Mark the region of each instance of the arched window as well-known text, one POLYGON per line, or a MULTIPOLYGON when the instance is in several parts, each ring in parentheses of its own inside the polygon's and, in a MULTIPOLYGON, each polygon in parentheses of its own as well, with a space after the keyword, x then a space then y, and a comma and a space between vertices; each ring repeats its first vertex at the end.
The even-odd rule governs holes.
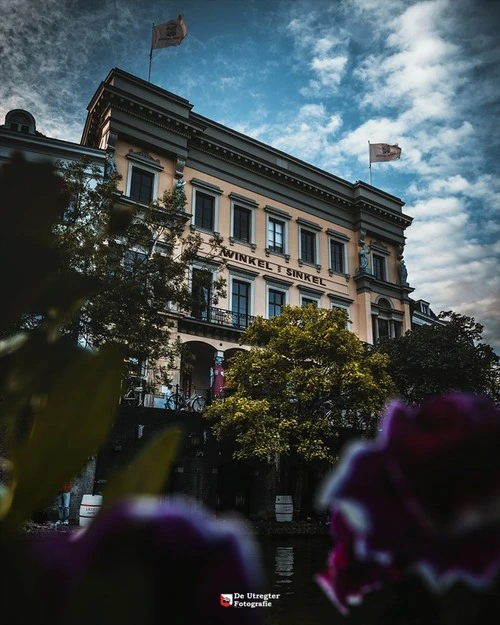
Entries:
POLYGON ((29 134, 35 134, 35 120, 33 116, 25 110, 17 109, 7 113, 5 120, 5 125, 6 129, 29 134))
POLYGON ((372 324, 373 338, 374 344, 378 339, 385 338, 396 338, 402 335, 402 331, 403 313, 394 309, 391 302, 386 298, 380 297, 376 303, 372 305, 372 324))

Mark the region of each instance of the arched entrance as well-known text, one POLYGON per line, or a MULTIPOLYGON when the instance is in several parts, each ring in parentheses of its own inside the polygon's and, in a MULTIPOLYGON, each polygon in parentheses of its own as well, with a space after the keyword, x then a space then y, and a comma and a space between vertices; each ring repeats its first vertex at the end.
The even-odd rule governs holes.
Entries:
POLYGON ((195 391, 200 395, 208 400, 210 399, 210 387, 211 383, 210 376, 211 369, 213 365, 215 350, 212 345, 199 341, 190 341, 183 344, 184 353, 181 362, 181 369, 180 384, 185 395, 188 397, 195 391))

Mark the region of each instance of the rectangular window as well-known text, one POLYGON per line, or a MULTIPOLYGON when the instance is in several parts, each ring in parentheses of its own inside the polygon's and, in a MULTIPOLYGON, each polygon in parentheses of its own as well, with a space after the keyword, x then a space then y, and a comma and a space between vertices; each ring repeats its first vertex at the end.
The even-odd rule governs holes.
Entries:
POLYGON ((300 257, 302 261, 307 263, 316 264, 316 233, 303 229, 301 229, 300 234, 300 242, 301 244, 300 257))
POLYGON ((378 331, 378 338, 390 337, 389 325, 389 321, 385 319, 379 319, 381 318, 377 319, 378 331))
POLYGON ((212 275, 210 271, 204 269, 194 268, 192 272, 192 309, 191 313, 194 318, 205 320, 209 320, 212 291, 212 275))
POLYGON ((386 280, 385 261, 384 257, 374 254, 372 255, 373 267, 373 275, 377 278, 381 280, 386 280))
POLYGON ((138 251, 130 250, 126 250, 124 256, 124 266, 127 273, 134 275, 138 273, 142 264, 146 262, 147 257, 146 253, 138 251))
POLYGON ((195 207, 195 215, 194 222, 196 226, 208 230, 214 230, 215 199, 213 196, 197 191, 196 190, 195 207))
POLYGON ((245 281, 234 279, 232 283, 232 294, 231 309, 233 325, 242 328, 246 328, 249 322, 250 304, 250 284, 245 281))
POLYGON ((341 305, 337 303, 332 303, 331 307, 333 311, 334 310, 340 310, 344 311, 347 315, 347 318, 345 328, 349 330, 349 322, 350 324, 349 317, 349 306, 341 305))
POLYGON ((130 185, 130 198, 135 201, 140 203, 149 205, 153 201, 154 174, 133 166, 132 171, 130 185))
POLYGON ((330 242, 330 252, 331 270, 337 273, 345 273, 345 247, 343 243, 337 240, 331 239, 330 242))
POLYGON ((233 235, 234 239, 248 243, 251 242, 251 221, 252 215, 251 210, 235 205, 233 209, 233 235))
POLYGON ((282 309, 286 302, 286 296, 285 292, 273 289, 269 289, 268 293, 269 305, 269 318, 279 315, 281 313, 282 309))
POLYGON ((285 223, 282 221, 273 218, 269 218, 268 223, 268 250, 279 253, 285 253, 284 242, 284 237, 285 223))
POLYGON ((311 298, 303 296, 301 296, 301 307, 304 307, 311 306, 315 308, 318 308, 318 300, 316 299, 311 298))

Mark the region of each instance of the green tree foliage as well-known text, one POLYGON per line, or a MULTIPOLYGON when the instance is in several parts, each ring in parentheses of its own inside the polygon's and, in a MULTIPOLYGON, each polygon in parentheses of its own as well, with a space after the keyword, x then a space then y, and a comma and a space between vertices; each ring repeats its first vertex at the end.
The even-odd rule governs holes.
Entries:
POLYGON ((392 383, 386 371, 387 357, 381 354, 368 354, 358 337, 346 328, 347 315, 341 310, 289 307, 285 307, 279 315, 270 319, 257 318, 242 336, 241 343, 252 346, 250 350, 239 352, 232 360, 226 372, 226 384, 234 392, 223 401, 216 401, 205 411, 204 416, 213 422, 213 432, 220 437, 233 436, 237 444, 236 458, 250 458, 265 459, 276 454, 291 454, 308 461, 315 460, 332 460, 332 439, 340 429, 349 427, 370 432, 374 430, 378 415, 392 389, 392 383))
MULTIPOLYGON (((99 351, 85 348, 62 331, 79 308, 86 309, 86 299, 102 289, 104 283, 99 272, 87 272, 64 265, 57 230, 63 227, 68 199, 67 189, 49 165, 27 163, 19 156, 0 169, 0 279, 5 289, 0 313, 0 378, 0 553, 8 571, 10 566, 4 551, 6 537, 34 512, 53 500, 62 483, 77 474, 106 438, 112 425, 118 404, 124 353, 120 345, 108 345, 99 351), (13 334, 11 329, 24 325, 27 318, 37 318, 36 326, 13 334)), ((138 456, 129 473, 113 478, 106 496, 109 502, 131 494, 161 492, 174 455, 179 433, 174 430, 160 435, 138 456)), ((100 235, 104 239, 119 232, 118 221, 127 224, 110 204, 106 229, 100 235)), ((19 558, 14 549, 8 556, 15 564, 19 558)))
MULTIPOLYGON (((73 317, 66 329, 73 337, 94 348, 115 344, 127 346, 128 353, 140 363, 148 362, 150 366, 161 358, 171 363, 180 346, 170 341, 170 329, 167 308, 190 309, 193 305, 187 277, 190 264, 196 259, 210 258, 221 253, 221 239, 213 238, 205 246, 199 233, 185 232, 189 216, 185 212, 186 199, 182 188, 176 187, 174 191, 167 191, 147 208, 136 208, 120 198, 117 192, 118 174, 104 178, 101 172, 87 160, 61 165, 59 169, 72 200, 55 230, 60 257, 60 265, 62 274, 74 272, 96 281, 100 286, 88 299, 80 303, 79 314, 73 317)), ((224 282, 221 278, 211 289, 215 299, 223 290, 224 282)))
POLYGON ((420 326, 398 338, 381 340, 376 348, 378 352, 390 357, 389 371, 395 382, 398 395, 411 403, 420 403, 426 396, 454 390, 484 393, 498 399, 499 394, 498 373, 499 358, 490 346, 482 342, 483 326, 476 322, 474 318, 448 311, 440 313, 439 317, 445 324, 420 326))

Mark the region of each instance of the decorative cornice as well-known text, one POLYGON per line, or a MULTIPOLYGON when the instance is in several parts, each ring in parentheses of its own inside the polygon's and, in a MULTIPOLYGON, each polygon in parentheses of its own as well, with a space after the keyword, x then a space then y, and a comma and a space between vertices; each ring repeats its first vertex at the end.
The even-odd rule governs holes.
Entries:
POLYGON ((107 107, 112 105, 114 109, 122 111, 136 118, 147 122, 160 128, 188 138, 205 130, 205 125, 188 117, 181 117, 170 111, 157 107, 114 86, 106 83, 101 83, 101 87, 94 98, 92 103, 83 137, 86 143, 96 143, 103 115, 107 107))

